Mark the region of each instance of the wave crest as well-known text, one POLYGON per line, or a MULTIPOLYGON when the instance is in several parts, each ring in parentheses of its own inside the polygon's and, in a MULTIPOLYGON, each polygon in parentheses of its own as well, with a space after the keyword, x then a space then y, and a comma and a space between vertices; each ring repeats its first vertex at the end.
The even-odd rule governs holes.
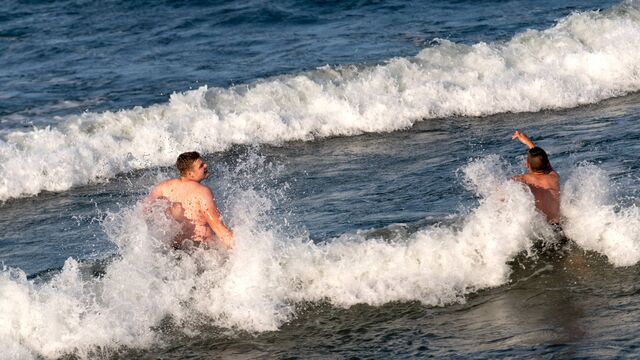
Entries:
POLYGON ((416 57, 391 59, 383 64, 372 66, 326 66, 310 72, 268 79, 226 89, 202 87, 196 90, 172 95, 168 103, 114 112, 90 113, 69 117, 58 127, 6 133, 0 144, 0 200, 36 194, 43 190, 62 191, 74 186, 110 178, 121 172, 173 163, 178 153, 189 150, 209 152, 225 150, 232 144, 279 143, 292 140, 307 140, 336 135, 347 136, 370 132, 386 132, 410 127, 418 120, 456 115, 479 116, 505 112, 518 112, 573 107, 640 90, 640 36, 640 10, 635 2, 626 2, 604 12, 575 13, 561 20, 553 27, 543 31, 526 31, 503 43, 480 43, 469 46, 441 40, 438 45, 422 50, 416 57))

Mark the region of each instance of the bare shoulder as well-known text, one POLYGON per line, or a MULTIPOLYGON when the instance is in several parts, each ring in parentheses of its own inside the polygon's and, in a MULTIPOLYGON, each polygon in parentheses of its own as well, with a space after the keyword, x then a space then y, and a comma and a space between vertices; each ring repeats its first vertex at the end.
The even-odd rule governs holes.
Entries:
POLYGON ((546 174, 539 174, 535 173, 523 175, 524 181, 522 181, 528 185, 533 186, 544 189, 555 189, 559 187, 560 179, 559 175, 554 171, 546 174))
POLYGON ((544 180, 549 183, 554 184, 555 184, 559 183, 560 179, 560 178, 559 174, 555 171, 552 171, 547 174, 544 175, 544 180))
POLYGON ((161 182, 152 188, 151 193, 152 196, 161 196, 166 190, 168 186, 169 181, 172 181, 170 180, 166 180, 161 182))
POLYGON ((549 174, 552 185, 551 186, 555 188, 559 188, 560 184, 560 175, 555 171, 553 171, 549 174))
POLYGON ((529 184, 533 182, 534 180, 531 175, 532 174, 521 174, 523 175, 518 175, 513 177, 512 179, 515 181, 517 181, 525 184, 529 184))
POLYGON ((194 184, 193 190, 198 196, 211 198, 213 195, 211 189, 205 185, 197 183, 198 184, 194 184))
POLYGON ((161 182, 156 186, 159 187, 165 187, 169 185, 175 181, 175 179, 169 179, 161 182))
POLYGON ((154 189, 163 190, 173 187, 175 185, 176 179, 168 179, 170 180, 166 180, 159 183, 154 189))
POLYGON ((193 191, 194 196, 198 199, 197 201, 199 202, 202 210, 205 211, 211 208, 214 202, 212 193, 210 189, 206 186, 201 184, 197 184, 197 186, 194 186, 193 191))

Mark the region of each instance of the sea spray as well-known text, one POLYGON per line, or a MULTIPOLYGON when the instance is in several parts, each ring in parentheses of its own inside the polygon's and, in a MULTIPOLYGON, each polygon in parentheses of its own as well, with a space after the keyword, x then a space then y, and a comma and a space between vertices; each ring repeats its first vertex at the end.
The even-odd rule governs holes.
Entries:
POLYGON ((612 193, 613 185, 603 170, 592 164, 582 163, 575 168, 562 188, 562 198, 561 213, 565 217, 564 230, 567 236, 583 248, 601 253, 607 256, 610 262, 618 266, 631 266, 640 261, 640 211, 636 205, 619 208, 612 193))
MULTIPOLYGON (((157 335, 150 329, 165 317, 171 315, 179 319, 182 313, 180 302, 186 298, 193 284, 194 260, 187 257, 178 259, 165 251, 169 242, 160 241, 148 232, 147 224, 138 213, 138 209, 125 209, 116 215, 122 222, 110 235, 117 234, 118 257, 104 268, 104 276, 94 277, 83 274, 78 262, 69 257, 60 273, 44 284, 25 282, 0 284, 0 301, 3 305, 1 312, 11 326, 2 325, 2 339, 8 339, 29 349, 34 354, 54 358, 70 351, 84 357, 96 347, 116 347, 123 346, 142 347, 153 343, 157 335), (124 234, 119 229, 127 229, 124 234)), ((114 220, 113 215, 107 218, 107 223, 114 220)), ((172 226, 165 220, 165 226, 172 226)))
POLYGON ((505 42, 479 43, 471 46, 440 40, 413 57, 391 59, 380 65, 326 66, 312 71, 260 80, 251 84, 222 88, 202 88, 172 95, 168 103, 104 113, 85 113, 64 119, 60 126, 4 133, 0 142, 0 200, 36 194, 42 191, 64 191, 74 186, 107 179, 131 170, 172 164, 180 152, 191 150, 207 152, 223 151, 234 144, 266 143, 275 145, 292 140, 309 140, 330 136, 346 136, 372 132, 387 132, 410 127, 417 121, 455 115, 480 116, 506 112, 538 111, 544 109, 566 108, 599 101, 640 89, 640 36, 640 13, 637 2, 627 1, 606 11, 575 13, 560 20, 555 26, 543 31, 528 30, 505 42))
POLYGON ((464 296, 470 292, 503 284, 508 280, 510 269, 506 263, 520 252, 527 250, 536 234, 536 229, 548 228, 541 217, 534 209, 532 196, 525 188, 505 177, 497 156, 472 161, 463 171, 470 188, 476 189, 480 200, 479 206, 471 211, 459 226, 431 226, 421 229, 406 239, 391 241, 383 239, 366 239, 362 236, 346 234, 331 242, 317 245, 309 244, 293 251, 286 266, 288 271, 299 284, 294 293, 295 300, 326 300, 338 306, 348 306, 360 303, 379 305, 392 301, 418 300, 427 305, 443 305, 464 300, 464 296))
MULTIPOLYGON (((292 313, 281 298, 269 299, 279 294, 271 285, 282 286, 283 281, 264 282, 268 268, 258 259, 274 256, 267 239, 277 237, 278 243, 284 240, 276 231, 264 232, 258 222, 263 221, 265 211, 270 209, 273 202, 250 188, 253 184, 241 183, 232 192, 235 196, 229 207, 227 220, 234 225, 236 250, 231 253, 194 249, 188 253, 173 250, 171 246, 172 238, 180 231, 179 224, 165 216, 166 203, 158 202, 150 206, 143 198, 137 205, 102 215, 102 225, 107 236, 117 248, 117 254, 96 278, 82 269, 86 266, 69 257, 61 271, 47 282, 29 281, 20 269, 7 269, 0 274, 0 319, 5 320, 0 327, 0 341, 11 353, 2 353, 10 357, 56 357, 69 353, 82 357, 90 356, 98 349, 117 349, 122 346, 141 348, 157 343, 159 332, 155 328, 164 320, 191 334, 197 331, 192 325, 204 322, 226 327, 257 331, 273 329, 288 319, 292 313), (269 308, 282 309, 282 318, 269 308), (221 304, 222 308, 207 309, 212 305, 221 304), (220 289, 218 293, 210 294, 212 289, 220 289)), ((236 179, 242 178, 247 166, 239 166, 237 171, 230 171, 236 179)), ((264 161, 258 157, 249 161, 264 161)), ((262 167, 272 170, 267 164, 262 167)))
POLYGON ((147 347, 157 343, 162 331, 158 324, 168 321, 187 334, 197 333, 199 324, 255 332, 274 330, 296 317, 296 303, 321 301, 344 307, 362 303, 376 306, 393 301, 419 301, 426 305, 441 306, 465 300, 465 296, 474 291, 507 283, 511 272, 508 262, 529 248, 533 240, 544 237, 549 228, 541 215, 535 209, 532 195, 526 187, 509 179, 504 162, 496 155, 472 161, 461 170, 467 188, 478 196, 478 202, 456 224, 424 226, 411 234, 388 238, 349 233, 316 244, 301 233, 290 233, 267 215, 279 197, 251 186, 236 188, 233 199, 226 199, 225 221, 233 224, 236 246, 231 252, 195 249, 189 253, 172 250, 169 244, 178 224, 165 217, 161 207, 146 210, 138 205, 108 214, 103 221, 106 234, 118 249, 118 254, 98 277, 87 275, 76 260, 69 259, 59 274, 41 285, 31 281, 19 270, 4 270, 0 275, 0 342, 14 354, 53 357, 71 353, 85 358, 98 348, 147 347))

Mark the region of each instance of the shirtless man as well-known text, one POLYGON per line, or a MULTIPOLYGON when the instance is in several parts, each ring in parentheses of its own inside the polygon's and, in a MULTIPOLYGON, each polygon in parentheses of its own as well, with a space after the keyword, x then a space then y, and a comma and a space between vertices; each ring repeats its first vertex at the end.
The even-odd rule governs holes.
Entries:
POLYGON ((164 200, 170 205, 166 212, 182 224, 182 232, 174 240, 173 247, 180 248, 185 240, 190 240, 198 244, 209 246, 213 244, 215 235, 223 247, 229 249, 233 247, 232 233, 222 221, 220 213, 216 205, 211 190, 200 182, 208 177, 207 164, 203 160, 198 152, 187 152, 179 155, 176 164, 180 174, 179 178, 167 180, 157 185, 151 192, 149 196, 149 201, 164 200))
POLYGON ((527 185, 530 189, 534 196, 536 208, 545 215, 548 222, 553 225, 558 225, 560 221, 560 177, 556 171, 552 168, 546 153, 542 148, 538 147, 523 133, 515 131, 511 140, 518 140, 529 148, 526 165, 528 170, 527 174, 513 177, 513 179, 527 185))

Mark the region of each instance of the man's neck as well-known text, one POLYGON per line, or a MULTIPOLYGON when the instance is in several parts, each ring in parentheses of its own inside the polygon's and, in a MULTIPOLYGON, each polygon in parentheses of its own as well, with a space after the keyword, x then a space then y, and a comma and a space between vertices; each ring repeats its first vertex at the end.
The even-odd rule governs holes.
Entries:
POLYGON ((195 182, 199 183, 201 182, 197 180, 187 176, 188 177, 183 177, 182 175, 179 179, 183 182, 195 182))
POLYGON ((551 173, 553 171, 551 170, 549 171, 530 171, 529 174, 536 175, 547 175, 551 173))

